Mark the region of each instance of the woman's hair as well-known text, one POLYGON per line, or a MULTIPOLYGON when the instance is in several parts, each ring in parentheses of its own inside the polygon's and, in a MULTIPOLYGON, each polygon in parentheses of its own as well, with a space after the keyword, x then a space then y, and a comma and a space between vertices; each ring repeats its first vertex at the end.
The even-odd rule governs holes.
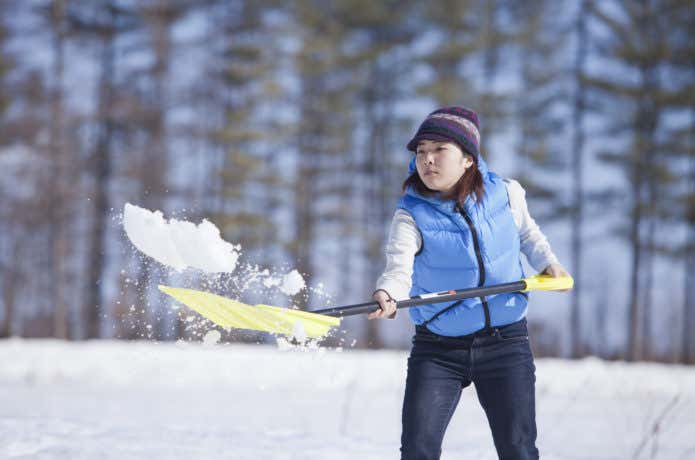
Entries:
MULTIPOLYGON (((482 201, 484 193, 483 177, 478 168, 476 156, 469 155, 473 161, 473 166, 468 168, 453 188, 451 192, 447 194, 441 194, 441 199, 446 200, 452 199, 462 206, 466 199, 469 195, 473 194, 477 202, 482 201)), ((440 192, 429 189, 420 178, 419 174, 416 169, 404 182, 402 188, 405 193, 408 186, 412 186, 420 194, 424 196, 434 196, 440 193, 440 192)))

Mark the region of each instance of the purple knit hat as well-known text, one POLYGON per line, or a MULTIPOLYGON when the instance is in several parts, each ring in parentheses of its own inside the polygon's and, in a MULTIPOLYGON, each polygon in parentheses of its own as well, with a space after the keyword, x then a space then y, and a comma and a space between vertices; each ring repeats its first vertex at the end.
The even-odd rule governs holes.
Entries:
POLYGON ((462 107, 444 107, 436 110, 428 115, 418 129, 417 133, 407 145, 408 150, 415 152, 418 144, 422 140, 428 140, 444 142, 456 142, 467 152, 477 158, 480 153, 480 143, 479 122, 477 114, 473 111, 462 107))

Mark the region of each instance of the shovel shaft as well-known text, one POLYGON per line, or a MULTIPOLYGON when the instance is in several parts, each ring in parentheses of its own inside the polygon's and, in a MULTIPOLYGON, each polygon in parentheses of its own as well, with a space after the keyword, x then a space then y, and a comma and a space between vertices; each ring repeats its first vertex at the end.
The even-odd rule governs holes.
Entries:
MULTIPOLYGON (((421 305, 451 302, 463 299, 486 296, 503 293, 522 291, 526 289, 527 285, 525 281, 521 280, 516 282, 507 283, 496 285, 448 291, 417 296, 397 302, 397 308, 407 308, 421 305)), ((379 304, 375 301, 357 304, 316 310, 311 312, 328 316, 341 317, 370 313, 379 309, 379 304)))

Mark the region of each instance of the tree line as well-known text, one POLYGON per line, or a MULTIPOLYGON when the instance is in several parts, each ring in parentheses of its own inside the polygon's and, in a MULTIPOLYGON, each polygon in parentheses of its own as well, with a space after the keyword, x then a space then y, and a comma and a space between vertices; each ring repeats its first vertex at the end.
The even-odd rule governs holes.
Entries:
MULTIPOLYGON (((523 183, 532 213, 543 227, 559 228, 567 237, 564 263, 575 278, 567 320, 555 335, 539 322, 538 352, 554 355, 566 339, 566 355, 695 362, 695 184, 695 136, 695 7, 687 0, 549 0, 335 1, 159 0, 36 0, 0 3, 0 247, 0 336, 53 337, 73 340, 102 337, 171 339, 187 336, 185 320, 168 309, 151 281, 168 277, 166 272, 126 251, 117 215, 125 201, 171 213, 185 208, 188 220, 208 218, 221 228, 226 239, 241 244, 247 257, 263 267, 291 263, 311 282, 328 281, 337 299, 353 300, 370 294, 383 266, 383 244, 409 158, 404 145, 425 113, 440 105, 467 105, 481 114, 482 151, 490 164, 523 183), (618 345, 606 338, 620 329, 618 345)), ((363 346, 385 346, 381 322, 365 322, 363 346)), ((310 294, 292 299, 303 308, 313 302, 310 294)))

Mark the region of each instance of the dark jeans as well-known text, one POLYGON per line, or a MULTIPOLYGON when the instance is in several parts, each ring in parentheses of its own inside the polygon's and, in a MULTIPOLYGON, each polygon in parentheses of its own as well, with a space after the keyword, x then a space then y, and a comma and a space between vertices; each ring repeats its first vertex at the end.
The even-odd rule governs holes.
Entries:
POLYGON ((528 338, 526 319, 489 331, 453 338, 437 335, 420 326, 417 327, 409 360, 402 417, 401 459, 440 459, 443 436, 461 396, 462 389, 474 382, 479 401, 487 416, 499 459, 519 460, 538 459, 539 454, 535 445, 536 435, 535 412, 535 366, 528 338))

